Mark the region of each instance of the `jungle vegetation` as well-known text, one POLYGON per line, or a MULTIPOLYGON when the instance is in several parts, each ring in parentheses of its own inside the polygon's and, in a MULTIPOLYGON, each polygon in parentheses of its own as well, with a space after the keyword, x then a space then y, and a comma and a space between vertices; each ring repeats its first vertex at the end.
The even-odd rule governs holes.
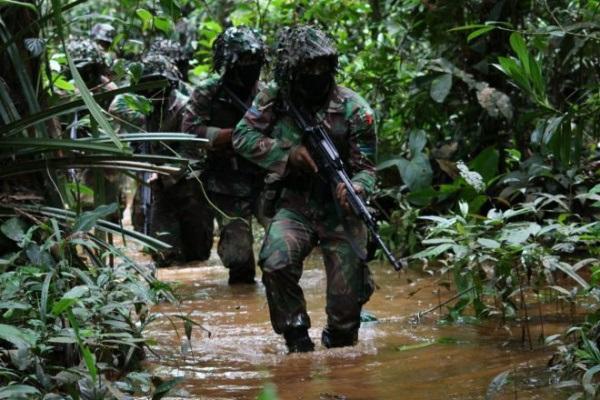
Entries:
MULTIPOLYGON (((340 81, 363 95, 378 112, 380 189, 372 205, 381 212, 381 232, 394 251, 432 274, 448 276, 459 298, 446 309, 449 322, 486 317, 526 324, 528 303, 561 300, 568 304, 596 304, 563 335, 541 338, 558 350, 552 367, 559 380, 572 382, 574 398, 596 398, 600 368, 600 261, 600 1, 596 0, 226 0, 73 0, 0 0, 0 398, 91 399, 153 392, 158 400, 175 382, 157 382, 139 368, 145 349, 152 346, 143 329, 154 319, 148 308, 157 301, 175 301, 168 286, 153 279, 149 271, 132 260, 114 239, 160 248, 160 242, 126 229, 110 216, 122 211, 97 178, 92 186, 70 179, 69 169, 89 168, 98 177, 108 168, 129 174, 136 171, 176 172, 188 162, 178 157, 146 157, 131 153, 129 143, 141 137, 117 135, 106 105, 116 93, 139 90, 139 59, 154 37, 175 39, 194 53, 188 79, 196 83, 209 73, 212 40, 228 25, 247 25, 259 28, 270 44, 280 26, 307 22, 325 27, 337 42, 340 55, 340 81), (119 89, 94 94, 78 73, 64 43, 78 36, 87 36, 93 23, 110 22, 118 32, 109 49, 115 57, 109 74, 119 89), (77 124, 89 131, 89 138, 71 139, 69 133, 77 113, 77 124)), ((183 136, 167 137, 153 132, 143 140, 188 140, 183 136)), ((186 335, 191 331, 191 321, 186 320, 186 335)))

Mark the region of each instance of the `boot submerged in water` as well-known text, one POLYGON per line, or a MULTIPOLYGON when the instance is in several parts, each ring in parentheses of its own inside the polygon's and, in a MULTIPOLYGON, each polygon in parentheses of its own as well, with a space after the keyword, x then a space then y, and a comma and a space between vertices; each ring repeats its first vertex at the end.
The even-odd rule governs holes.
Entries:
POLYGON ((326 327, 323 331, 321 340, 324 347, 329 348, 352 346, 356 345, 358 341, 358 331, 341 331, 333 329, 326 327))
POLYGON ((308 328, 292 328, 284 333, 286 344, 289 353, 310 352, 314 351, 314 344, 310 338, 308 334, 308 328))

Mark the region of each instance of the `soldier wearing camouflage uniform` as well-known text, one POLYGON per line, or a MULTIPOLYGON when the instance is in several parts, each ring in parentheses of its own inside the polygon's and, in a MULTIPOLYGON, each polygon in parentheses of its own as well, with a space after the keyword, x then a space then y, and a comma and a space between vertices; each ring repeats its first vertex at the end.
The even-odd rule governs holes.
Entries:
POLYGON ((214 212, 220 226, 220 238, 218 246, 218 253, 225 267, 229 268, 229 283, 254 283, 255 271, 255 263, 252 245, 253 241, 251 222, 252 214, 256 215, 256 203, 263 181, 263 173, 259 168, 233 152, 231 141, 232 131, 250 105, 258 89, 260 72, 264 61, 264 45, 258 34, 247 27, 234 27, 226 30, 217 38, 213 47, 213 61, 214 69, 217 73, 200 84, 194 91, 184 116, 182 130, 209 139, 209 145, 205 169, 201 177, 209 198, 217 207, 231 218, 224 218, 219 212, 214 212))
POLYGON ((269 227, 259 256, 272 324, 276 333, 283 334, 290 352, 313 351, 314 345, 308 334, 310 323, 302 290, 298 283, 302 275, 303 261, 317 244, 321 248, 327 277, 327 324, 322 333, 322 344, 327 348, 353 345, 357 342, 361 309, 372 293, 373 283, 367 265, 357 254, 364 252, 367 238, 366 227, 350 213, 345 188, 338 186, 334 192, 318 174, 317 167, 303 143, 302 132, 286 110, 290 103, 312 115, 327 129, 341 156, 358 192, 367 195, 372 192, 375 182, 375 169, 369 158, 375 153, 376 133, 372 110, 363 98, 349 89, 336 85, 335 78, 338 57, 333 41, 321 31, 312 27, 302 26, 285 29, 280 33, 276 56, 275 81, 259 94, 233 134, 233 145, 236 152, 282 178, 283 189, 275 215, 269 227))
MULTIPOLYGON (((182 262, 207 259, 210 254, 210 245, 212 245, 212 230, 208 231, 202 227, 207 218, 206 208, 201 202, 202 196, 199 184, 191 175, 178 178, 145 174, 140 185, 151 185, 151 210, 144 215, 143 206, 147 200, 140 197, 144 190, 144 186, 138 189, 133 209, 133 223, 136 230, 149 234, 171 245, 171 249, 152 254, 159 267, 167 266, 176 261, 182 262), (203 247, 200 243, 210 243, 203 247)), ((178 132, 184 107, 189 99, 182 93, 188 90, 181 81, 181 74, 175 65, 166 57, 156 54, 150 54, 142 59, 144 70, 142 82, 157 79, 167 79, 171 85, 166 89, 140 94, 124 94, 116 96, 108 110, 120 120, 121 131, 137 132, 141 131, 156 132, 178 132), (150 111, 146 106, 149 100, 151 104, 150 111)), ((197 161, 201 156, 198 146, 170 144, 170 147, 183 157, 197 161)), ((173 155, 173 153, 157 144, 147 145, 147 143, 137 148, 136 152, 151 154, 173 155)))
POLYGON ((111 49, 112 43, 115 38, 117 33, 115 28, 111 25, 106 23, 100 23, 93 26, 90 32, 90 36, 93 41, 102 49, 102 54, 105 60, 105 63, 110 67, 112 67, 117 57, 115 53, 111 49))
POLYGON ((67 45, 67 50, 71 57, 79 73, 89 89, 93 91, 97 90, 113 90, 117 88, 115 84, 109 78, 110 73, 108 64, 103 51, 96 43, 89 39, 81 38, 72 38, 67 45))
POLYGON ((106 23, 98 23, 93 26, 90 33, 91 38, 99 45, 106 50, 112 45, 112 42, 116 36, 116 32, 115 28, 111 25, 106 23))
POLYGON ((189 49, 170 39, 158 38, 151 43, 149 53, 162 55, 173 61, 182 75, 185 82, 187 79, 189 68, 189 64, 192 57, 192 53, 189 49))

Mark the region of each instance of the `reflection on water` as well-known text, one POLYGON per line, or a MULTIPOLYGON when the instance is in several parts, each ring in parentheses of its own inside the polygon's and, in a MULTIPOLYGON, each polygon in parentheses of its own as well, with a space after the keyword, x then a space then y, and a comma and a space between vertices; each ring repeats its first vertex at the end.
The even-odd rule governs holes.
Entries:
MULTIPOLYGON (((493 378, 504 371, 511 370, 511 378, 494 399, 567 399, 567 395, 549 387, 544 368, 552 351, 541 347, 531 351, 521 343, 521 328, 508 330, 495 324, 450 326, 437 324, 434 313, 417 324, 411 316, 438 303, 437 286, 434 279, 420 276, 414 272, 398 274, 385 266, 373 265, 379 288, 365 308, 380 320, 362 324, 359 343, 356 347, 327 350, 320 345, 320 334, 326 320, 324 311, 325 277, 319 258, 315 257, 308 264, 301 280, 313 326, 309 332, 317 347, 314 353, 288 355, 282 338, 275 334, 270 325, 263 286, 228 287, 227 272, 214 257, 208 262, 160 271, 160 279, 181 282, 179 291, 185 300, 180 307, 165 304, 156 308, 160 316, 150 335, 157 339, 156 355, 150 359, 154 372, 159 375, 185 377, 171 398, 202 399, 254 399, 266 384, 271 383, 275 386, 280 399, 484 399, 489 384, 493 378), (207 331, 194 327, 190 346, 184 338, 181 320, 176 318, 176 314, 184 314, 202 325, 207 331), (173 328, 173 322, 180 328, 177 335, 173 328)), ((546 335, 561 331, 565 326, 546 323, 544 329, 546 335)), ((532 338, 536 339, 540 333, 539 325, 532 324, 532 338)))

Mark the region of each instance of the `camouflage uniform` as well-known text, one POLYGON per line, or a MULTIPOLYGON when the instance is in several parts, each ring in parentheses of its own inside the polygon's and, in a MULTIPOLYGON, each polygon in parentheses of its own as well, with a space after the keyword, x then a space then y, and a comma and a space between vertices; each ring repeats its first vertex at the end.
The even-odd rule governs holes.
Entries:
POLYGON ((233 143, 235 151, 265 169, 282 177, 284 188, 274 217, 268 229, 259 257, 259 264, 262 269, 272 324, 275 332, 284 334, 290 351, 312 351, 312 343, 306 333, 310 323, 302 290, 298 283, 302 274, 302 263, 316 245, 321 248, 327 276, 327 324, 322 337, 323 344, 328 347, 351 345, 357 341, 361 308, 373 292, 373 283, 367 265, 356 255, 355 248, 365 249, 366 244, 366 227, 354 217, 344 213, 338 205, 329 185, 315 175, 297 171, 288 165, 291 149, 302 143, 302 133, 285 111, 284 102, 292 97, 290 83, 294 78, 295 69, 304 61, 320 57, 332 60, 331 88, 323 105, 316 112, 316 117, 326 127, 339 152, 354 183, 361 185, 367 194, 372 192, 375 182, 375 169, 368 156, 373 154, 376 144, 376 133, 372 110, 363 98, 349 89, 334 84, 333 76, 338 57, 333 44, 322 32, 310 27, 298 27, 282 33, 276 61, 275 81, 257 96, 253 105, 235 129, 233 143), (303 335, 307 342, 303 350, 293 350, 294 335, 303 335))
POLYGON ((214 62, 216 71, 222 72, 222 76, 215 74, 204 81, 194 90, 184 116, 182 130, 208 139, 209 143, 206 166, 202 174, 203 183, 211 202, 233 219, 225 219, 219 212, 214 213, 220 225, 220 237, 218 247, 218 253, 225 267, 230 270, 229 283, 254 283, 255 269, 251 223, 252 216, 256 214, 256 200, 264 179, 261 169, 233 152, 231 148, 215 148, 214 144, 222 129, 234 128, 241 118, 257 92, 257 76, 245 96, 237 99, 244 105, 236 103, 225 74, 232 67, 236 65, 237 59, 243 53, 252 55, 262 66, 263 54, 262 42, 256 34, 248 28, 228 28, 216 41, 214 62))
MULTIPOLYGON (((144 232, 144 225, 149 226, 149 234, 171 245, 172 249, 152 255, 160 266, 164 266, 174 261, 206 260, 209 256, 212 243, 212 226, 208 229, 203 225, 207 218, 207 207, 202 202, 202 195, 199 183, 191 175, 176 179, 170 176, 161 176, 151 184, 152 190, 152 203, 149 221, 145 222, 138 189, 133 212, 133 221, 135 229, 144 232)), ((144 106, 131 107, 135 104, 147 104, 147 98, 137 94, 123 94, 116 96, 111 105, 109 111, 122 120, 120 124, 122 131, 137 132, 141 129, 150 132, 178 132, 184 107, 189 98, 181 92, 188 90, 184 83, 179 81, 180 75, 175 66, 165 57, 154 54, 143 58, 146 78, 158 75, 168 79, 174 85, 169 92, 167 100, 161 105, 154 105, 151 111, 145 113, 144 106)), ((168 145, 183 157, 197 161, 201 156, 198 146, 172 143, 168 145)), ((153 154, 173 155, 170 151, 154 143, 150 148, 139 148, 135 151, 153 154)))
POLYGON ((187 81, 187 75, 189 68, 189 62, 192 57, 192 53, 189 49, 184 47, 180 44, 172 40, 160 38, 153 41, 150 47, 149 54, 156 54, 164 56, 173 61, 183 76, 183 80, 187 81))
POLYGON ((104 51, 103 56, 108 66, 112 66, 116 58, 115 54, 111 51, 109 49, 117 33, 115 28, 111 25, 106 23, 100 23, 94 25, 91 30, 90 35, 91 39, 97 43, 104 51))

